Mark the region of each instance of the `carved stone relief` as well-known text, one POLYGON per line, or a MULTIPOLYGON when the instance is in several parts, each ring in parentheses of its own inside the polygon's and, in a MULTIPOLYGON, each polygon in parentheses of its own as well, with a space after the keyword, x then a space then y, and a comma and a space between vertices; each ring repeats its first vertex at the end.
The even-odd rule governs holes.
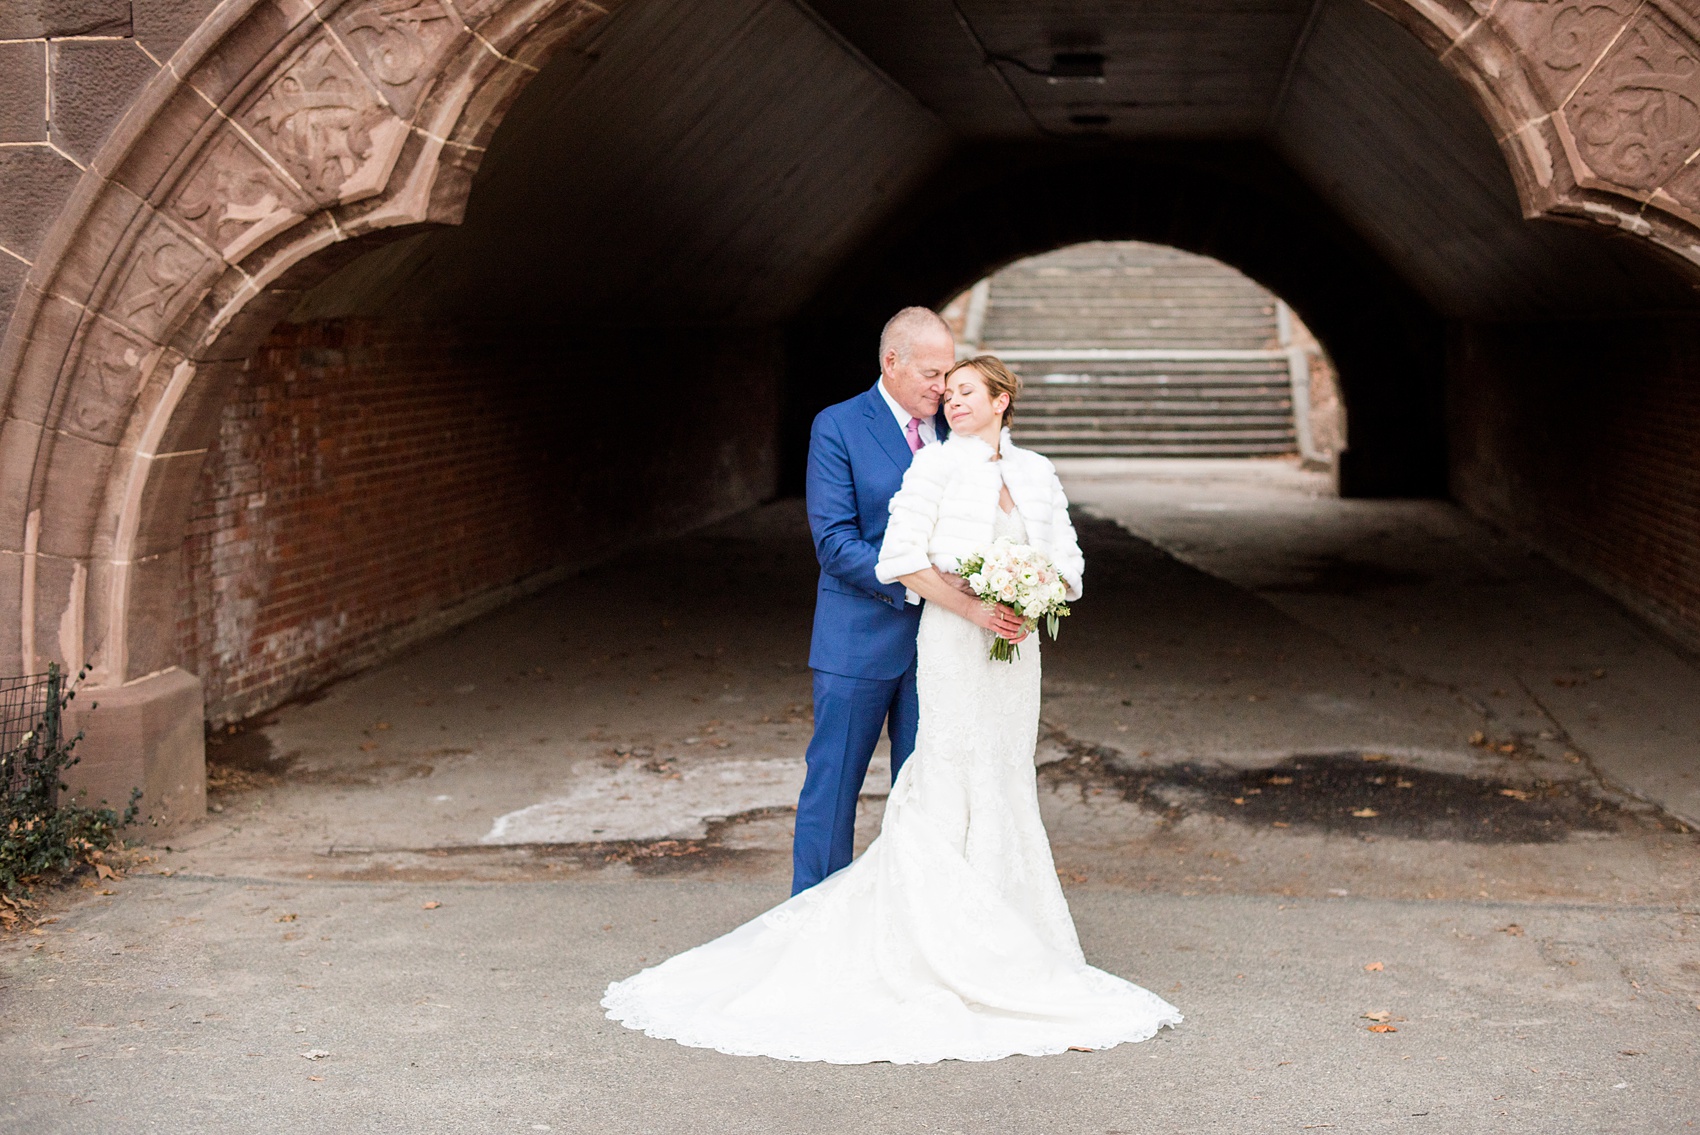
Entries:
POLYGON ((234 263, 274 235, 300 221, 313 206, 233 130, 228 130, 204 149, 172 203, 174 213, 230 263, 234 263))
POLYGON ((1638 6, 1635 0, 1507 0, 1495 9, 1492 20, 1533 64, 1527 71, 1549 110, 1558 108, 1575 90, 1638 6))
POLYGON ((1593 187, 1627 190, 1643 198, 1670 179, 1700 147, 1700 64, 1693 41, 1649 4, 1613 44, 1564 107, 1563 117, 1579 183, 1593 187))
POLYGON ((434 74, 441 58, 464 32, 458 19, 438 0, 373 0, 367 3, 348 5, 331 22, 364 70, 400 116, 411 117, 421 93, 434 74))
POLYGON ((407 135, 407 127, 389 111, 333 38, 323 33, 307 43, 277 77, 262 87, 239 117, 254 135, 290 172, 321 205, 354 200, 380 192, 407 135))
POLYGON ((99 317, 90 317, 81 342, 65 422, 70 431, 91 440, 108 443, 115 442, 122 433, 151 359, 159 353, 155 345, 119 328, 99 317))
POLYGON ((148 222, 129 253, 126 265, 120 269, 118 284, 106 308, 107 313, 155 342, 165 342, 176 322, 189 305, 200 299, 223 265, 162 216, 156 215, 148 222))

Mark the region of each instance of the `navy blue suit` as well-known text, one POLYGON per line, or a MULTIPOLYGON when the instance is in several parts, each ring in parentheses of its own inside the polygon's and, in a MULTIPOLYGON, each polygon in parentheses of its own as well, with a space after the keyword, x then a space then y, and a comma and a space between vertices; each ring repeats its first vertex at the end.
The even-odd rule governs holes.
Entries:
MULTIPOLYGON (((799 802, 794 842, 794 895, 850 863, 857 799, 882 726, 890 737, 893 777, 913 750, 918 720, 915 659, 921 606, 906 604, 903 585, 879 583, 874 570, 888 520, 888 506, 913 458, 901 428, 876 386, 856 397, 821 411, 812 426, 806 482, 807 510, 820 568, 809 666, 814 670, 814 733, 807 752, 807 775, 799 802)), ((942 420, 934 424, 943 437, 942 420)))

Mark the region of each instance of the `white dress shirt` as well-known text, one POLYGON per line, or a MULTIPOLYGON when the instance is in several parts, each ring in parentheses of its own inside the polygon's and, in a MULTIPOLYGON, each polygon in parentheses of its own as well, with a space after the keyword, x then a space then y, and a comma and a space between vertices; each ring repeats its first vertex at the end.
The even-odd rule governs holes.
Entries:
MULTIPOLYGON (((887 388, 882 375, 877 385, 879 392, 894 415, 901 431, 907 436, 907 430, 909 423, 915 416, 901 406, 887 388)), ((921 418, 918 432, 923 445, 931 443, 936 440, 936 432, 932 418, 921 418)))

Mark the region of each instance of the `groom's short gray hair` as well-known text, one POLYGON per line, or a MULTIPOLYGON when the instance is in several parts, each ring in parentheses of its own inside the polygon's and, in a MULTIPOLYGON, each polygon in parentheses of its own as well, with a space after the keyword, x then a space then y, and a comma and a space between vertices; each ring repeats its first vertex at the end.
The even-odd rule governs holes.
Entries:
POLYGON ((879 359, 883 364, 888 352, 895 352, 900 359, 907 359, 910 355, 914 339, 922 329, 940 328, 950 335, 950 325, 933 310, 922 306, 909 306, 900 310, 889 319, 882 330, 879 347, 879 359))

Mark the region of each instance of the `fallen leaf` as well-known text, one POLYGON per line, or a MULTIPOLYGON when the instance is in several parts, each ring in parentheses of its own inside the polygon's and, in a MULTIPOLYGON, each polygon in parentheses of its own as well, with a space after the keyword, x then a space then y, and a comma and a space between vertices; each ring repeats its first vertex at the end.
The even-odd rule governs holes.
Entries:
POLYGON ((1279 828, 1288 828, 1291 826, 1289 822, 1273 821, 1271 826, 1279 828))
POLYGON ((1243 797, 1232 798, 1232 804, 1243 806, 1245 803, 1245 798, 1243 797))
POLYGON ((1367 972, 1380 972, 1384 971, 1384 965, 1380 960, 1365 964, 1362 968, 1367 972))
POLYGON ((1519 924, 1513 923, 1500 928, 1499 932, 1507 934, 1514 937, 1519 937, 1524 936, 1525 931, 1519 924))
POLYGON ((442 904, 438 901, 433 900, 423 904, 421 909, 428 910, 438 909, 442 904))
POLYGON ((322 1082, 325 1078, 321 1076, 314 1075, 306 1078, 310 1081, 317 1082, 322 1082))
POLYGON ((1513 742, 1505 742, 1497 746, 1497 750, 1502 753, 1511 753, 1515 751, 1517 745, 1513 742))
POLYGON ((1392 1019, 1392 1013, 1388 1010, 1379 1010, 1363 1014, 1362 1018, 1378 1023, 1389 1023, 1392 1019))
POLYGON ((102 880, 109 880, 116 879, 117 875, 110 867, 103 863, 96 863, 94 866, 98 878, 102 880))
POLYGON ((378 721, 374 727, 375 729, 381 731, 389 730, 391 727, 391 723, 387 721, 378 721))
POLYGON ((300 1054, 303 1058, 314 1061, 326 1058, 332 1055, 327 1050, 319 1049, 312 1049, 308 1051, 300 1054))
POLYGON ((1380 753, 1363 753, 1360 758, 1366 762, 1378 762, 1387 761, 1391 759, 1388 755, 1380 753))
POLYGON ((1529 791, 1512 788, 1505 788, 1498 790, 1500 795, 1518 800, 1526 800, 1530 798, 1531 794, 1529 791))
POLYGON ((1394 1025, 1382 1023, 1368 1025, 1368 1031, 1375 1033, 1395 1033, 1399 1030, 1394 1025))
POLYGON ((99 895, 106 896, 113 896, 116 892, 110 889, 103 889, 97 892, 99 895))
POLYGON ((1479 730, 1471 733, 1467 742, 1473 746, 1481 746, 1485 745, 1487 740, 1484 732, 1479 730))
POLYGON ((1350 814, 1357 818, 1373 818, 1378 816, 1379 812, 1372 808, 1366 807, 1354 811, 1350 814))
POLYGON ((285 923, 297 921, 298 915, 294 913, 287 913, 277 917, 275 920, 278 923, 285 923))
POLYGON ((1086 1052, 1090 1052, 1094 1051, 1093 1049, 1081 1046, 1069 1046, 1067 1051, 1086 1052))
POLYGON ((1285 785, 1294 783, 1294 778, 1289 776, 1272 776, 1268 778, 1267 783, 1274 785, 1285 785))

